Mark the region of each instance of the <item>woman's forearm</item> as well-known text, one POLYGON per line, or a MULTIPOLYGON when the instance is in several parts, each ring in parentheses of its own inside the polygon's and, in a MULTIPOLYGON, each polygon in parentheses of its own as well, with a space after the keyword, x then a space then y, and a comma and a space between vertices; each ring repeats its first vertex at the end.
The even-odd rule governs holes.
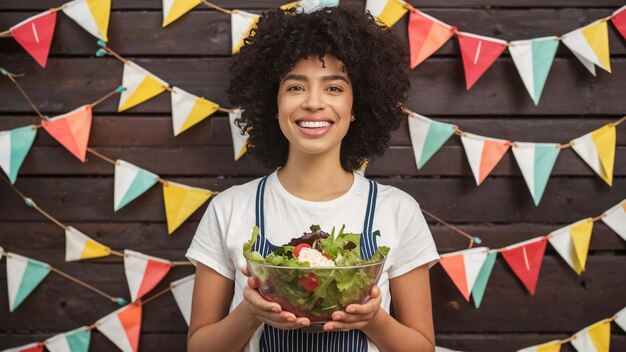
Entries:
POLYGON ((261 324, 262 323, 251 314, 247 306, 248 303, 244 300, 227 316, 219 322, 201 327, 195 331, 188 339, 188 351, 240 351, 244 347, 261 324))
POLYGON ((372 321, 362 330, 374 343, 378 347, 380 351, 402 351, 425 352, 433 352, 435 348, 434 343, 430 341, 422 334, 418 331, 402 324, 392 317, 381 308, 372 321))

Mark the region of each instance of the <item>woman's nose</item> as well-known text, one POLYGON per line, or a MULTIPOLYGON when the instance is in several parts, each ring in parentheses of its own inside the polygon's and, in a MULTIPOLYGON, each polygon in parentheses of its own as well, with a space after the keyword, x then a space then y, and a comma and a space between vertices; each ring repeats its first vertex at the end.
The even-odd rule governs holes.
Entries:
POLYGON ((324 103, 323 98, 321 93, 316 90, 310 90, 307 95, 303 102, 302 107, 307 110, 316 111, 320 110, 324 107, 324 103))

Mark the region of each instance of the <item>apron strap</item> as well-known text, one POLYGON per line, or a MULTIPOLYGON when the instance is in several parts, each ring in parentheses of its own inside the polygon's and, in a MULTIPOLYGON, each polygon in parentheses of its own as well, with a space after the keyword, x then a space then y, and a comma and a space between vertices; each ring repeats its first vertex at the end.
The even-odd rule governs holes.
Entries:
POLYGON ((360 252, 362 259, 370 259, 374 255, 378 248, 377 244, 376 237, 372 230, 376 204, 377 194, 377 183, 373 180, 369 180, 369 190, 367 208, 364 222, 363 231, 360 237, 360 252))
POLYGON ((255 224, 259 229, 259 233, 256 238, 251 250, 253 251, 257 251, 264 257, 279 247, 270 243, 265 236, 264 207, 264 197, 265 187, 267 180, 268 176, 264 176, 259 183, 256 194, 255 217, 256 215, 255 224))

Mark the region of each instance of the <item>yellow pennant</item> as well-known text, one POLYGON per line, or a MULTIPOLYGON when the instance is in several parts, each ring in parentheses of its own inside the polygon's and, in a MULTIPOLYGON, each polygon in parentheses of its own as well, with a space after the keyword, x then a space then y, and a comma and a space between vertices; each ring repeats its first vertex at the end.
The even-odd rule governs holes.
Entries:
POLYGON ((211 115, 218 110, 219 105, 206 99, 195 96, 177 87, 173 87, 171 96, 172 106, 172 111, 174 134, 176 136, 211 115))
POLYGON ((239 10, 234 10, 231 14, 231 34, 232 54, 237 54, 244 43, 244 39, 250 35, 250 31, 256 27, 258 20, 260 16, 255 14, 250 13, 239 10))
POLYGON ((591 339, 598 352, 608 352, 610 345, 610 321, 604 320, 589 327, 588 332, 589 336, 591 339))
POLYGON ((172 234, 181 224, 209 199, 212 194, 209 190, 187 186, 182 184, 166 181, 163 186, 163 190, 164 200, 168 230, 168 234, 172 234))
POLYGON ((601 128, 592 132, 591 135, 597 150, 603 173, 600 175, 602 179, 610 185, 612 185, 613 172, 614 166, 616 142, 616 129, 614 124, 607 124, 601 128))
POLYGON ((549 342, 539 345, 536 346, 536 351, 539 352, 560 352, 561 346, 561 345, 560 341, 557 340, 549 342))
POLYGON ((81 259, 85 259, 101 257, 107 256, 111 254, 111 249, 107 247, 92 240, 88 240, 85 244, 85 246, 81 254, 81 259))
POLYGON ((118 109, 118 112, 124 111, 149 99, 163 92, 168 86, 168 84, 136 64, 128 60, 124 65, 122 85, 127 89, 121 93, 118 109))
POLYGON ((583 28, 581 32, 598 59, 602 64, 602 68, 611 73, 610 60, 609 47, 607 21, 601 21, 583 28))
POLYGON ((586 260, 589 248, 589 245, 593 227, 593 220, 588 221, 584 222, 573 225, 570 229, 570 234, 572 241, 574 245, 574 261, 575 269, 578 275, 579 274, 586 269, 585 268, 586 260))
POLYGON ((162 26, 164 27, 173 22, 188 12, 202 2, 199 0, 163 0, 163 21, 162 26))
POLYGON ((104 41, 108 41, 107 32, 108 34, 108 27, 111 9, 111 0, 87 0, 87 4, 90 10, 99 33, 100 33, 104 41))
POLYGON ((376 17, 388 27, 391 27, 403 17, 408 11, 407 7, 405 2, 401 0, 368 0, 366 4, 366 10, 369 10, 372 15, 376 17))
POLYGON ((293 8, 299 5, 300 1, 294 1, 296 2, 291 2, 280 6, 280 10, 281 9, 285 11, 293 8))

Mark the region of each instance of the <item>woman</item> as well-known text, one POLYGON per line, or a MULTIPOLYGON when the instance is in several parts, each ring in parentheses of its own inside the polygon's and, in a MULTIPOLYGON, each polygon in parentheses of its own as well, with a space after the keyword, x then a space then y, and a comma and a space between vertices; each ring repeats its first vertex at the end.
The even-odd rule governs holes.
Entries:
POLYGON ((434 351, 434 338, 428 269, 439 258, 434 243, 416 200, 403 191, 368 180, 355 172, 363 162, 374 155, 381 155, 387 147, 391 131, 397 128, 406 116, 401 109, 409 87, 406 52, 395 36, 383 28, 369 15, 338 8, 325 8, 315 12, 298 14, 275 11, 264 14, 259 20, 257 29, 234 59, 229 95, 234 105, 242 106, 247 112, 239 122, 243 131, 249 131, 249 154, 260 158, 266 166, 278 170, 267 176, 224 191, 211 201, 186 256, 197 265, 188 343, 189 351, 274 351, 378 351, 434 351), (278 304, 264 300, 245 268, 242 246, 258 222, 264 222, 264 230, 256 239, 282 245, 314 223, 326 229, 345 224, 347 232, 369 234, 373 228, 382 232, 377 244, 389 246, 391 250, 378 286, 371 289, 369 302, 347 306, 346 311, 333 312, 333 320, 324 324, 324 333, 306 333, 300 329, 310 324, 309 320, 281 310, 278 304), (369 231, 363 230, 368 221, 374 222, 369 231), (389 315, 392 296, 394 316, 389 315))

